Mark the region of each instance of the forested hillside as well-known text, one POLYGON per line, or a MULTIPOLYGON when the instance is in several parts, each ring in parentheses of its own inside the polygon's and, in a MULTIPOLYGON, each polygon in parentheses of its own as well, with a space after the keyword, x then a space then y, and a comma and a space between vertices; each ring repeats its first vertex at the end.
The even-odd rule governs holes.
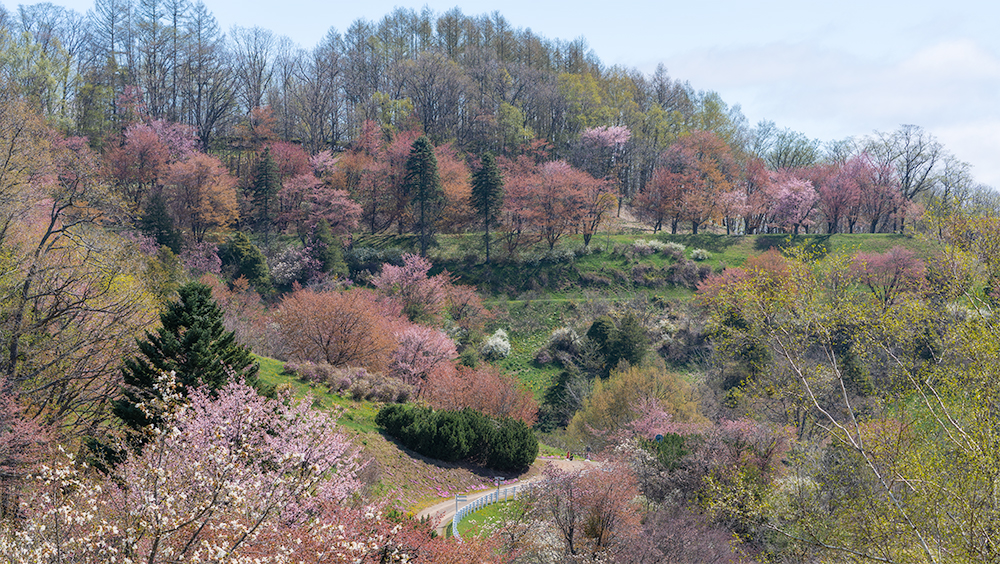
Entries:
POLYGON ((603 64, 584 42, 547 39, 491 16, 398 9, 376 22, 360 20, 307 51, 261 27, 221 30, 202 3, 100 0, 86 16, 47 3, 0 12, 0 555, 1 562, 761 562, 998 562, 997 364, 1000 342, 996 316, 1000 270, 1000 197, 919 125, 823 143, 766 121, 751 127, 736 106, 658 70, 651 75, 603 64), (468 488, 528 475, 544 475, 530 496, 508 506, 480 538, 442 539, 406 514, 468 488), (544 467, 544 453, 593 453, 602 465, 588 474, 544 467))

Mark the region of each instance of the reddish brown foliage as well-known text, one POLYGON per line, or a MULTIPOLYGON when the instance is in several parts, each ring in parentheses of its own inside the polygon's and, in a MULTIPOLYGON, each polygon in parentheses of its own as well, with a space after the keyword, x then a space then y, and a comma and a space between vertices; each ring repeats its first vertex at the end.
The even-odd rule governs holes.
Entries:
POLYGON ((470 204, 471 195, 470 172, 464 160, 458 157, 452 145, 445 145, 436 148, 435 153, 439 175, 446 202, 440 221, 440 227, 447 232, 456 232, 470 225, 475 219, 475 213, 470 204))
POLYGON ((209 229, 213 227, 228 227, 238 216, 236 189, 237 181, 228 172, 218 159, 201 153, 197 153, 186 160, 169 166, 165 183, 173 188, 168 192, 176 220, 180 223, 187 223, 196 241, 201 242, 209 229))
POLYGON ((469 407, 496 417, 511 417, 523 421, 530 426, 536 421, 538 405, 530 391, 523 388, 515 377, 501 374, 495 366, 484 365, 475 369, 461 366, 453 370, 435 372, 428 381, 425 393, 426 400, 437 409, 457 410, 469 407))
POLYGON ((282 141, 276 141, 269 145, 270 152, 276 166, 279 177, 283 180, 296 176, 311 172, 311 167, 308 154, 299 145, 282 141))
POLYGON ((252 288, 246 278, 242 276, 233 282, 231 289, 216 276, 205 274, 198 280, 212 289, 212 296, 223 312, 223 323, 226 329, 234 332, 238 342, 248 346, 258 354, 273 356, 280 353, 281 347, 279 336, 271 325, 271 320, 268 310, 257 293, 252 288))
POLYGON ((284 297, 275 315, 284 346, 284 356, 289 359, 323 362, 336 366, 361 366, 373 371, 384 371, 389 367, 392 354, 397 345, 396 337, 397 329, 403 321, 399 307, 395 302, 381 298, 373 292, 359 289, 342 292, 317 292, 306 289, 300 289, 284 297))
POLYGON ((167 147, 151 127, 138 125, 129 127, 125 135, 125 143, 121 146, 117 146, 108 151, 105 158, 109 166, 110 172, 121 195, 137 210, 141 204, 147 190, 152 187, 159 176, 165 169, 169 154, 167 147))
POLYGON ((484 306, 481 298, 473 287, 461 285, 449 284, 445 289, 447 296, 446 300, 449 318, 467 333, 477 333, 482 331, 486 322, 493 316, 484 306))
POLYGON ((711 220, 720 219, 723 211, 724 196, 732 192, 739 172, 735 161, 729 148, 722 139, 713 133, 704 131, 696 131, 682 137, 662 155, 661 164, 651 186, 639 200, 640 208, 660 226, 665 219, 670 218, 673 232, 677 220, 691 221, 692 232, 696 233, 701 225, 711 220))

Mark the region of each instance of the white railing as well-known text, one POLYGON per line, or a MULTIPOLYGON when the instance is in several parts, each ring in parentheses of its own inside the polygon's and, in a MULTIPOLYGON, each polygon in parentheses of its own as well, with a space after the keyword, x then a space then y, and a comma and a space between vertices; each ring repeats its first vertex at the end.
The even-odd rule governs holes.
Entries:
POLYGON ((460 540, 461 536, 458 530, 458 526, 461 520, 467 515, 494 503, 500 502, 504 502, 515 499, 519 491, 524 495, 527 489, 530 488, 530 483, 526 483, 519 486, 515 485, 500 489, 480 498, 476 499, 459 509, 457 504, 461 501, 465 501, 465 495, 460 495, 456 496, 456 512, 451 525, 453 535, 460 540))

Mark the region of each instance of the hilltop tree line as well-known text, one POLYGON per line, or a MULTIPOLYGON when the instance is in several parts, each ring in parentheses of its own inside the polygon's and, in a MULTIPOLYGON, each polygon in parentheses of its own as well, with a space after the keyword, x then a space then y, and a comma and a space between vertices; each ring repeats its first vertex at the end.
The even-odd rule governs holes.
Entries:
POLYGON ((397 9, 378 21, 357 20, 342 33, 334 29, 310 50, 259 27, 221 30, 204 3, 101 0, 85 16, 51 4, 24 6, 0 16, 0 70, 8 87, 65 136, 82 136, 106 163, 118 196, 130 204, 131 220, 146 216, 146 230, 180 253, 179 237, 162 219, 164 211, 199 244, 209 231, 227 228, 258 231, 267 247, 272 234, 293 229, 308 247, 310 231, 324 218, 339 238, 360 225, 370 232, 418 232, 424 253, 435 231, 495 230, 507 255, 541 239, 552 249, 565 233, 582 233, 586 243, 614 211, 628 205, 655 230, 700 229, 713 224, 733 233, 902 231, 921 208, 940 211, 959 205, 996 206, 991 192, 976 184, 967 165, 948 153, 931 135, 915 126, 825 144, 766 121, 751 128, 737 107, 669 76, 661 65, 651 76, 625 67, 604 65, 582 40, 551 40, 512 26, 498 13, 482 16, 397 9), (498 157, 506 205, 486 209, 470 178, 486 153, 498 157), (425 164, 433 146, 438 172, 414 183, 410 151, 421 136, 425 164))

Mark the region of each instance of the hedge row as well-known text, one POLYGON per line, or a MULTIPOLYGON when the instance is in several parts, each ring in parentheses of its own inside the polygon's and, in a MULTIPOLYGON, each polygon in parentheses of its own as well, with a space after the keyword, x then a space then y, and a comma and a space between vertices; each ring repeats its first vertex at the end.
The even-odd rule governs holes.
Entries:
POLYGON ((473 409, 464 409, 460 411, 434 411, 429 408, 402 404, 390 404, 381 409, 374 421, 388 433, 397 438, 407 447, 425 456, 451 462, 461 460, 468 460, 496 470, 519 470, 527 467, 535 460, 538 450, 538 442, 532 431, 521 421, 509 418, 495 419, 473 409))

